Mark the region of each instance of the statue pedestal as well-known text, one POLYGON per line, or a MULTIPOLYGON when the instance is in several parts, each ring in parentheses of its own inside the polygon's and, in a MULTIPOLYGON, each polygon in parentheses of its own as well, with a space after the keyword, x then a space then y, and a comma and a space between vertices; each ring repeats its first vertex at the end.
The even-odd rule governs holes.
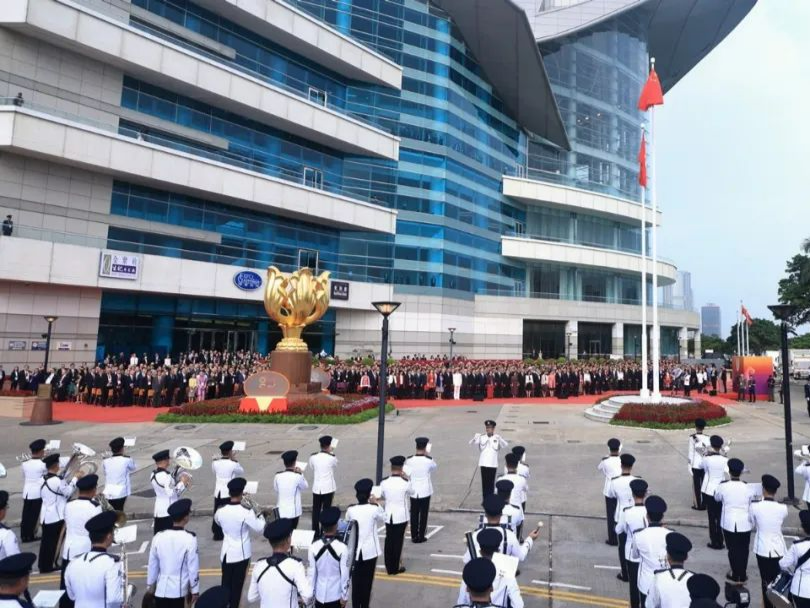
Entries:
POLYGON ((296 397, 321 392, 321 384, 317 382, 311 382, 312 366, 312 353, 308 351, 282 351, 276 350, 271 353, 270 370, 284 375, 290 383, 289 396, 296 397))

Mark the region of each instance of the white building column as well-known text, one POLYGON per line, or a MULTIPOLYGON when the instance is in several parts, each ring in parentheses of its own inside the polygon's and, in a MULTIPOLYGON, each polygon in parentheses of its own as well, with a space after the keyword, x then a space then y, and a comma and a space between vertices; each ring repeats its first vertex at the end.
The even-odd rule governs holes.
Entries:
POLYGON ((679 343, 679 355, 681 360, 688 358, 688 327, 681 327, 679 331, 678 337, 679 343))
POLYGON ((615 357, 624 358, 624 324, 618 322, 613 324, 612 329, 612 355, 615 357))
POLYGON ((578 321, 568 321, 565 326, 566 340, 566 354, 567 358, 574 360, 578 359, 578 321))
POLYGON ((696 330, 694 334, 694 358, 702 358, 702 341, 700 331, 696 330))

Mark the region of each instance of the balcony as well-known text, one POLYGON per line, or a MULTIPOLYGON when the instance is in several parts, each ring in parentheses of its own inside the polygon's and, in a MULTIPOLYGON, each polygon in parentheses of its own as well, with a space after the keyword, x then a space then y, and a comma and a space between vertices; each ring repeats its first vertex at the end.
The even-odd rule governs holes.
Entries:
MULTIPOLYGON (((640 274, 642 269, 641 256, 636 254, 597 248, 578 244, 543 241, 537 239, 502 236, 502 253, 505 257, 530 261, 544 261, 575 266, 585 266, 614 269, 620 272, 640 274)), ((677 268, 672 262, 659 259, 657 267, 658 283, 662 286, 675 284, 677 276, 677 268)))
POLYGON ((381 129, 317 100, 311 101, 307 92, 289 86, 283 87, 232 65, 226 57, 129 25, 66 0, 4 0, 4 9, 0 14, 0 25, 13 28, 34 37, 119 68, 127 73, 178 93, 188 95, 220 108, 300 136, 308 140, 351 154, 367 155, 394 160, 399 157, 399 138, 381 129))
POLYGON ((307 184, 307 167, 256 167, 274 171, 271 175, 254 170, 253 166, 221 152, 205 154, 194 148, 158 138, 140 139, 141 133, 124 130, 120 133, 113 127, 26 103, 22 106, 13 105, 14 99, 0 99, 0 129, 0 149, 19 155, 33 157, 111 175, 124 180, 269 212, 306 221, 335 227, 356 229, 360 226, 371 231, 395 234, 396 212, 340 193, 339 188, 330 191, 307 184))

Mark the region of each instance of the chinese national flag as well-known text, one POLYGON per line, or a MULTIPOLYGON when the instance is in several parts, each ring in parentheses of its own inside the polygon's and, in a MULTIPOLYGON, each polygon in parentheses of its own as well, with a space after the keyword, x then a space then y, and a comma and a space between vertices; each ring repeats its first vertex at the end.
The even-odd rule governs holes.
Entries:
POLYGON ((742 305, 741 308, 741 314, 745 317, 746 323, 749 327, 753 324, 753 320, 749 313, 744 305, 742 305))
POLYGON ((638 156, 639 168, 639 175, 638 179, 641 186, 647 188, 647 174, 646 151, 646 141, 644 133, 643 131, 642 134, 640 148, 638 156))
POLYGON ((644 86, 638 102, 638 108, 642 111, 647 111, 651 107, 657 105, 663 105, 664 101, 662 88, 657 74, 654 68, 650 70, 647 81, 644 86))

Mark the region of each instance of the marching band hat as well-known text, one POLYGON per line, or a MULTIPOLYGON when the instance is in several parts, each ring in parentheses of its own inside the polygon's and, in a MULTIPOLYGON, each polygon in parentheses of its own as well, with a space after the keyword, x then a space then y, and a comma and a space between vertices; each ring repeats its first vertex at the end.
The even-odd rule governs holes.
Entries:
POLYGON ((115 526, 117 518, 117 515, 115 511, 103 511, 88 520, 85 524, 85 529, 91 533, 111 532, 115 526))
POLYGON ((505 455, 505 462, 508 467, 517 467, 520 459, 516 454, 510 452, 505 455))
POLYGON ((507 479, 503 479, 496 482, 495 486, 498 494, 504 494, 511 493, 514 487, 514 483, 507 479))
POLYGON ((617 451, 620 449, 621 443, 619 439, 615 438, 612 438, 608 440, 607 445, 610 451, 617 451))
POLYGON ((733 458, 728 461, 727 465, 729 469, 729 472, 732 476, 737 477, 741 474, 744 468, 744 464, 743 461, 737 458, 733 458))
POLYGON ((634 456, 628 453, 625 453, 620 456, 621 467, 632 467, 637 459, 634 456))
POLYGON ((646 493, 648 489, 648 484, 645 480, 641 479, 634 479, 629 485, 633 496, 639 497, 643 497, 646 493))
POLYGON ((38 452, 44 450, 47 443, 44 439, 37 439, 29 444, 29 449, 30 447, 31 452, 38 452))
POLYGON ((238 496, 243 493, 247 483, 246 479, 241 477, 237 477, 230 480, 227 485, 227 488, 230 496, 238 496))
POLYGON ((320 521, 321 525, 325 527, 329 527, 333 526, 337 524, 340 518, 341 512, 339 508, 335 506, 333 506, 323 510, 320 515, 320 521))
POLYGON ((365 478, 356 482, 354 486, 356 492, 363 494, 370 494, 371 491, 374 485, 374 483, 371 479, 365 478))
POLYGON ((109 442, 109 446, 111 450, 115 451, 119 451, 124 447, 125 441, 123 437, 117 437, 109 442))
POLYGON ((689 604, 689 608, 719 608, 719 604, 714 599, 704 598, 697 599, 693 599, 689 604))
POLYGON ((695 573, 687 580, 687 588, 692 600, 705 599, 714 601, 720 593, 720 585, 710 576, 703 573, 695 573))
POLYGON ((323 436, 319 438, 319 443, 322 448, 325 447, 329 447, 333 441, 333 437, 328 435, 323 436))
POLYGON ((195 608, 228 608, 230 601, 230 594, 229 590, 222 586, 215 586, 208 589, 201 594, 195 604, 195 608))
POLYGON ((810 511, 806 510, 802 510, 799 514, 800 520, 802 527, 805 531, 810 531, 810 511))
POLYGON ((489 495, 483 499, 482 506, 487 516, 501 516, 504 506, 504 502, 502 498, 496 495, 489 495))
POLYGON ((0 510, 4 509, 8 506, 9 494, 7 491, 0 491, 0 510))
POLYGON ((156 462, 167 460, 170 458, 170 453, 168 449, 166 449, 153 454, 152 459, 156 462))
POLYGON ((174 520, 180 520, 191 512, 192 501, 189 499, 180 499, 169 506, 167 510, 169 516, 174 520))
POLYGON ((233 449, 234 445, 234 442, 229 440, 222 443, 219 447, 219 448, 222 454, 223 453, 229 452, 233 449))
POLYGON ((475 558, 465 565, 463 571, 463 582, 472 593, 481 593, 490 589, 497 574, 496 568, 491 560, 484 558, 475 558))
POLYGON ((58 464, 60 459, 60 453, 53 453, 43 458, 43 462, 46 466, 48 468, 52 467, 54 464, 58 464))
POLYGON ((430 440, 426 437, 419 437, 415 439, 416 448, 420 449, 425 449, 430 440))
POLYGON ((699 429, 703 429, 706 427, 706 423, 705 419, 701 418, 696 418, 694 423, 695 427, 699 429))
POLYGON ((761 479, 761 482, 764 489, 770 492, 776 492, 781 485, 777 478, 769 474, 764 474, 761 479))
POLYGON ((721 448, 724 442, 723 438, 721 436, 717 435, 712 435, 710 438, 710 444, 713 448, 717 449, 721 448))
POLYGON ((653 495, 645 499, 645 506, 647 510, 648 514, 654 514, 663 515, 667 510, 667 505, 664 499, 659 496, 653 495))
POLYGON ((485 420, 485 427, 496 427, 496 423, 494 420, 488 419, 489 420, 485 420))
POLYGON ((682 534, 675 532, 671 532, 665 536, 667 554, 676 560, 685 560, 689 552, 692 548, 692 545, 688 538, 682 534))
POLYGON ((476 537, 479 546, 483 549, 489 552, 493 552, 499 548, 503 540, 502 532, 496 528, 485 528, 478 532, 476 537))
POLYGON ((264 535, 266 539, 272 543, 281 541, 290 536, 293 531, 293 523, 290 519, 280 518, 268 524, 264 530, 264 535))
POLYGON ((290 450, 283 453, 281 457, 286 467, 287 466, 294 465, 297 460, 298 456, 298 452, 295 450, 290 450))
POLYGON ((0 560, 0 580, 11 582, 18 580, 30 574, 33 563, 36 561, 37 557, 34 553, 25 552, 12 555, 0 560))
POLYGON ((512 453, 516 455, 519 459, 522 458, 526 451, 526 448, 523 446, 514 446, 511 451, 512 453))
POLYGON ((401 467, 404 465, 405 461, 406 460, 404 456, 398 455, 397 456, 391 457, 390 460, 390 464, 395 467, 401 467))
POLYGON ((76 487, 81 491, 91 490, 97 488, 99 479, 98 475, 94 474, 88 474, 79 479, 76 483, 76 487))

